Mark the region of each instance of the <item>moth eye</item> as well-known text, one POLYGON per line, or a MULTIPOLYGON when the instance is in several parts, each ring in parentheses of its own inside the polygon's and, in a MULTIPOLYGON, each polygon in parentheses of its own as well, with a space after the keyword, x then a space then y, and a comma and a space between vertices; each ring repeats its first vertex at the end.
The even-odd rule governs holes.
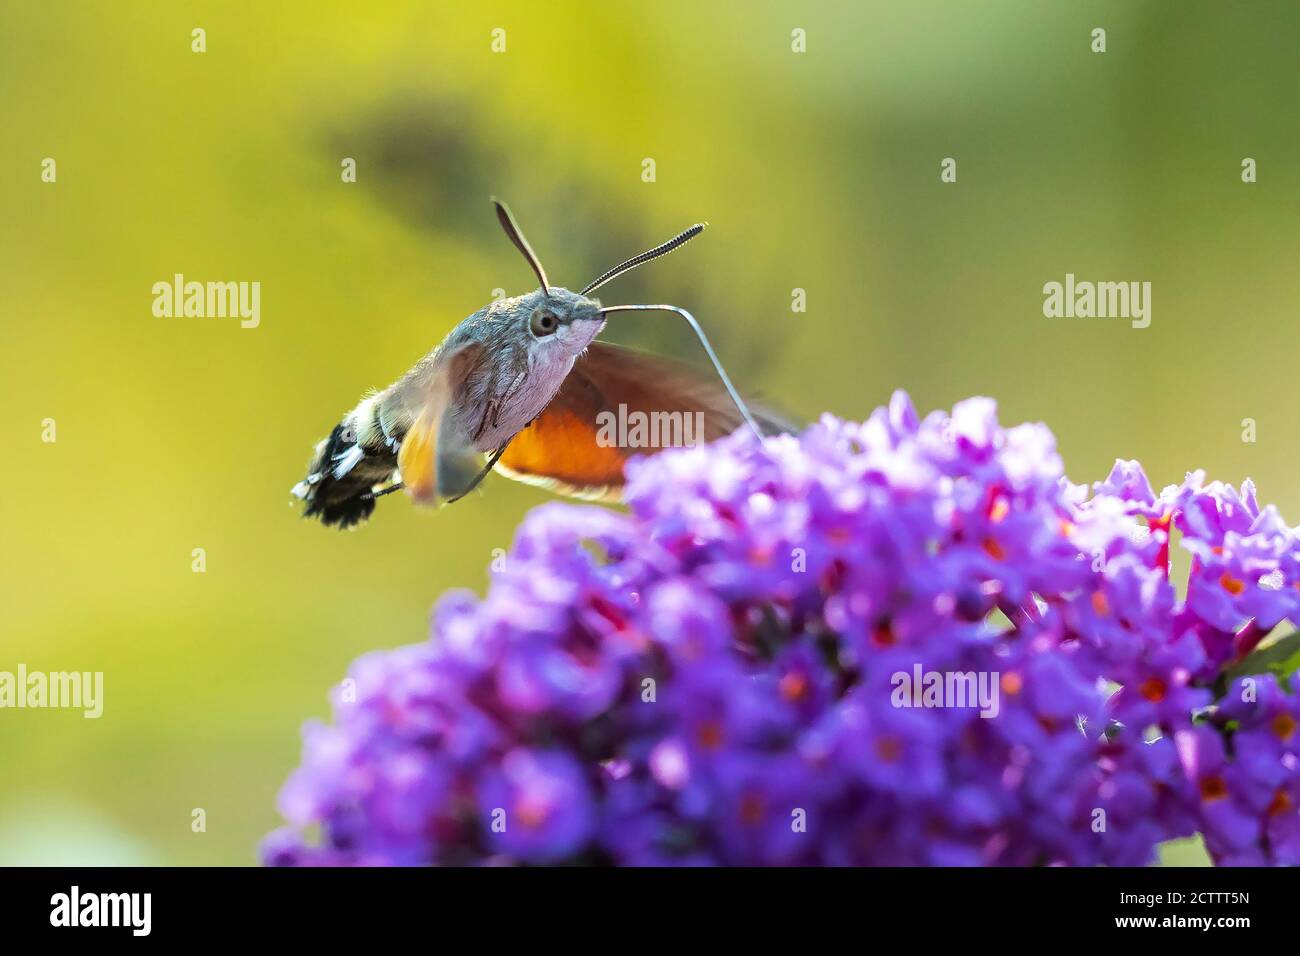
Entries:
POLYGON ((543 337, 553 334, 558 327, 558 319, 551 313, 539 310, 532 314, 530 322, 530 330, 535 337, 543 337))

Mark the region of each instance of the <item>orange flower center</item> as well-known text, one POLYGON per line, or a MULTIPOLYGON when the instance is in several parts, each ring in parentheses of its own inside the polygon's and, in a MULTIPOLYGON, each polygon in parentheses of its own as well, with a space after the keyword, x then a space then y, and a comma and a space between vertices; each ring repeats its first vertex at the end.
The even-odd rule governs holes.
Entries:
POLYGON ((886 762, 895 762, 901 755, 902 748, 900 744, 895 738, 889 737, 882 737, 877 741, 875 749, 879 757, 886 762))
POLYGON ((1296 731, 1297 727, 1297 721, 1289 714, 1284 713, 1276 715, 1273 720, 1271 725, 1274 733, 1283 741, 1288 741, 1296 731))
POLYGON ((519 798, 516 804, 515 811, 516 817, 524 827, 531 829, 541 826, 546 821, 548 808, 544 801, 526 795, 519 798))
POLYGON ((1245 583, 1225 572, 1219 580, 1220 585, 1231 594, 1235 596, 1240 595, 1245 589, 1245 583))
POLYGON ((791 702, 796 702, 804 698, 808 688, 807 678, 803 674, 796 672, 791 672, 784 675, 779 682, 778 689, 782 697, 791 702))
POLYGON ((1155 677, 1151 677, 1144 681, 1138 688, 1140 695, 1147 700, 1154 703, 1158 703, 1164 699, 1167 691, 1167 686, 1163 680, 1155 677))
POLYGON ((1203 778, 1199 781, 1199 788, 1203 801, 1212 802, 1225 798, 1228 792, 1223 778, 1217 775, 1203 778))
POLYGON ((739 813, 743 822, 748 825, 757 825, 763 820, 763 802, 759 796, 752 794, 747 794, 741 799, 739 813))
POLYGON ((721 745, 723 737, 722 729, 716 721, 711 721, 703 724, 698 728, 697 738, 701 746, 710 750, 715 750, 721 745))

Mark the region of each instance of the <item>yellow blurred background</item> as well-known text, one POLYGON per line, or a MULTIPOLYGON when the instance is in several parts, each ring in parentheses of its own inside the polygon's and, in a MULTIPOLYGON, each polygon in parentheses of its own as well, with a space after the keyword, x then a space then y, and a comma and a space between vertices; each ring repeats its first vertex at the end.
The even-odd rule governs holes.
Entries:
MULTIPOLYGON (((456 3, 51 2, 0 7, 0 392, 4 408, 0 508, 0 669, 104 671, 104 717, 54 710, 0 710, 0 862, 246 864, 277 819, 273 798, 298 757, 300 722, 327 713, 326 692, 359 653, 423 639, 430 605, 448 587, 483 588, 492 554, 545 493, 490 476, 485 493, 430 517, 395 495, 357 532, 341 533, 298 519, 288 495, 317 441, 368 388, 386 385, 499 288, 517 295, 535 282, 496 224, 487 197, 507 198, 555 282, 572 287, 702 218, 712 229, 688 248, 601 291, 604 302, 673 301, 701 318, 734 378, 798 416, 865 416, 900 386, 926 411, 977 393, 997 398, 1005 421, 1046 420, 1076 481, 1103 478, 1115 456, 1140 458, 1158 487, 1197 467, 1234 483, 1249 474, 1293 522, 1299 514, 1291 374, 1300 339, 1300 126, 1296 122, 1300 9, 1294 2, 902 3, 456 3), (235 319, 154 318, 151 286, 178 273, 192 280, 261 282, 261 325, 243 330, 235 319), (1065 277, 1152 282, 1152 322, 1043 318, 1043 285, 1065 277), (943 158, 957 159, 957 183, 939 181, 943 158), (1243 158, 1257 160, 1258 183, 1241 182, 1243 158), (1093 28, 1107 30, 1107 52, 1091 52, 1093 28), (806 289, 807 312, 791 312, 793 289, 806 289), (41 181, 44 158, 56 159, 57 182, 41 181), (193 29, 206 30, 206 53, 191 51, 193 29), (794 29, 806 30, 806 53, 791 51, 794 29), (206 811, 206 832, 191 831, 193 809, 206 811), (1257 442, 1241 440, 1245 418, 1256 420, 1257 442), (206 573, 192 571, 194 548, 206 551, 206 573), (505 29, 505 52, 492 52, 493 29, 505 29), (356 183, 339 174, 355 158, 356 183)), ((618 316, 608 337, 701 361, 689 331, 668 317, 618 316)), ((1192 845, 1170 859, 1201 859, 1192 845)))

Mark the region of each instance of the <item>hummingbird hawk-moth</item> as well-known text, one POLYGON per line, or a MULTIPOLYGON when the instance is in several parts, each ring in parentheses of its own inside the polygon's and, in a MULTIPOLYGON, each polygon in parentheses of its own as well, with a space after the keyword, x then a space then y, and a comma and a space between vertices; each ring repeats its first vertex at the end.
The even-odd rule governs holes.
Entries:
POLYGON ((490 470, 572 496, 616 500, 624 480, 623 465, 634 454, 653 454, 667 445, 631 448, 598 439, 597 423, 602 413, 635 411, 644 414, 698 414, 705 442, 722 437, 744 424, 760 436, 788 428, 767 412, 751 413, 727 376, 697 321, 685 310, 665 305, 602 305, 592 292, 640 265, 667 254, 701 233, 707 224, 698 223, 668 241, 615 266, 576 292, 552 284, 506 206, 494 200, 498 220, 539 280, 540 288, 524 295, 497 299, 459 323, 438 346, 389 388, 366 396, 317 446, 307 477, 292 489, 305 503, 304 515, 345 529, 368 519, 378 498, 404 488, 418 504, 454 502, 475 488, 490 470), (719 374, 716 382, 675 361, 595 340, 611 312, 669 310, 689 322, 719 374))

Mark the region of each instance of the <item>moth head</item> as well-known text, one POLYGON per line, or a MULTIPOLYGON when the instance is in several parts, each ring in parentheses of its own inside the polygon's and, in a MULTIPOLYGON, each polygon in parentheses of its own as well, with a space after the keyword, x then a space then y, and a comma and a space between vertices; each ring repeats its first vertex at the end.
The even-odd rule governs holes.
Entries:
POLYGON ((551 287, 545 291, 540 289, 519 298, 513 312, 530 350, 535 355, 554 356, 558 358, 574 358, 583 351, 604 327, 605 320, 599 300, 559 287, 551 287))

